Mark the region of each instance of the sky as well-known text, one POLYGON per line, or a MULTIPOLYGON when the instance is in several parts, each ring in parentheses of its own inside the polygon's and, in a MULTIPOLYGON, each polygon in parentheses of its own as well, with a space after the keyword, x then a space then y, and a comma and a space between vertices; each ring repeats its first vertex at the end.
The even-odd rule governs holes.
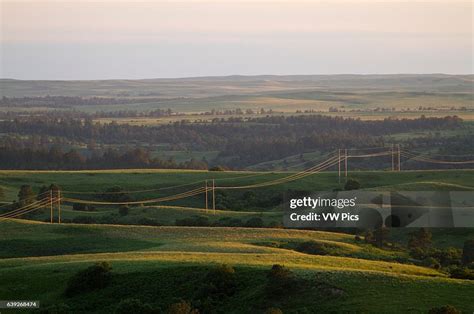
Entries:
POLYGON ((223 0, 214 2, 197 0, 177 1, 114 1, 110 0, 48 1, 0 0, 0 78, 74 80, 97 79, 127 79, 204 76, 277 74, 356 74, 425 73, 472 74, 474 61, 473 46, 473 3, 452 0, 424 1, 362 1, 358 0, 306 1, 273 1, 223 0))

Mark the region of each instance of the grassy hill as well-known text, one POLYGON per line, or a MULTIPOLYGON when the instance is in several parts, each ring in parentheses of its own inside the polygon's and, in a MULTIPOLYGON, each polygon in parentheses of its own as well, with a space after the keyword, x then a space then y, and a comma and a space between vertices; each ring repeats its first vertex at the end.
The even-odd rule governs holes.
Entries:
POLYGON ((398 258, 403 258, 403 252, 383 250, 355 242, 353 236, 339 233, 274 229, 118 226, 108 225, 52 225, 38 222, 4 221, 0 223, 0 299, 27 299, 34 295, 45 306, 60 303, 66 303, 74 313, 91 312, 111 313, 118 300, 133 297, 165 309, 174 301, 183 299, 197 305, 199 287, 203 285, 207 273, 217 265, 224 263, 235 267, 237 288, 233 295, 225 297, 217 306, 220 311, 231 313, 253 312, 261 313, 270 306, 280 307, 285 313, 312 313, 316 311, 363 312, 426 312, 430 307, 451 304, 465 311, 472 311, 471 297, 474 290, 472 281, 449 279, 444 273, 428 268, 394 262, 398 258), (103 289, 68 297, 63 294, 68 280, 73 274, 97 261, 111 261, 113 278, 112 283, 103 289), (268 269, 274 264, 285 264, 305 288, 288 290, 282 297, 274 298, 266 291, 268 269), (312 255, 295 251, 291 246, 309 240, 324 243, 332 247, 331 255, 312 255))

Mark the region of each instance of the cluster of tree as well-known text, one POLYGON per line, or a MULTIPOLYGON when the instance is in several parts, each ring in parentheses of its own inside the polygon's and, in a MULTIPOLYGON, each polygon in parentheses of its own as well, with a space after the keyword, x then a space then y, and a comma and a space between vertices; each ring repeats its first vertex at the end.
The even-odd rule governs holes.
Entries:
POLYGON ((173 158, 163 159, 157 157, 153 157, 148 150, 141 148, 130 149, 125 151, 111 148, 101 152, 96 152, 92 154, 85 154, 73 149, 63 152, 57 145, 50 148, 38 149, 11 147, 5 147, 0 150, 0 169, 99 169, 138 168, 182 169, 208 169, 208 165, 206 161, 194 159, 178 163, 173 158))
POLYGON ((267 114, 273 114, 274 110, 270 108, 269 109, 261 108, 256 110, 249 108, 245 109, 238 108, 234 109, 221 109, 223 110, 215 109, 200 114, 203 115, 244 115, 262 114, 260 115, 267 114))
POLYGON ((18 118, 33 117, 37 119, 81 119, 90 120, 104 118, 126 118, 149 117, 157 117, 170 116, 185 115, 183 114, 176 113, 169 109, 157 109, 145 111, 129 110, 99 111, 91 113, 73 110, 62 110, 36 111, 0 111, 0 120, 14 120, 18 118))
MULTIPOLYGON (((94 121, 89 117, 80 119, 72 117, 20 117, 0 121, 0 133, 62 138, 66 138, 71 142, 88 143, 92 141, 104 144, 115 144, 152 145, 163 144, 174 145, 179 144, 182 148, 196 150, 214 150, 221 151, 213 163, 237 168, 311 151, 329 151, 343 147, 355 147, 359 148, 381 146, 385 144, 384 136, 394 133, 421 130, 438 130, 460 128, 462 120, 456 117, 407 119, 386 119, 382 121, 365 121, 316 115, 306 116, 271 116, 252 118, 244 120, 238 118, 216 119, 212 122, 195 124, 184 121, 160 126, 139 126, 114 123, 102 124, 94 121)), ((17 149, 16 142, 11 143, 3 141, 2 145, 5 151, 17 149)), ((79 153, 69 152, 70 158, 77 159, 79 153)), ((446 143, 441 139, 437 139, 436 147, 446 143)))
POLYGON ((411 233, 408 242, 408 247, 410 256, 418 260, 421 260, 423 265, 437 269, 445 269, 453 278, 474 280, 474 240, 466 240, 462 250, 451 247, 441 249, 432 247, 432 233, 427 229, 421 228, 411 233))

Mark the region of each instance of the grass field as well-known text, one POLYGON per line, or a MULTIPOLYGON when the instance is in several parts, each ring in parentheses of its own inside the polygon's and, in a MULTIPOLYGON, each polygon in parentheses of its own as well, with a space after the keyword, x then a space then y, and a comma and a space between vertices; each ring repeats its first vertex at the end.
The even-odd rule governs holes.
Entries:
MULTIPOLYGON (((281 213, 278 208, 262 210, 225 210, 207 211, 203 209, 203 195, 171 203, 132 207, 127 216, 119 216, 117 207, 103 206, 92 212, 72 210, 69 204, 63 206, 62 216, 65 221, 79 216, 116 217, 118 223, 135 225, 52 223, 39 222, 49 218, 47 209, 41 211, 31 220, 0 220, 0 299, 38 299, 44 308, 54 304, 67 304, 70 313, 113 313, 120 299, 135 298, 164 310, 173 303, 185 300, 196 306, 202 306, 201 289, 210 271, 222 263, 235 267, 236 292, 214 304, 218 311, 226 313, 263 313, 268 307, 278 307, 286 313, 342 312, 425 313, 432 307, 450 304, 465 312, 473 312, 474 281, 449 278, 445 269, 440 270, 415 265, 408 252, 400 247, 407 243, 410 229, 391 230, 390 239, 395 246, 381 248, 355 240, 354 235, 339 232, 313 231, 273 228, 211 227, 192 227, 174 226, 176 220, 195 216, 204 217, 213 223, 223 218, 246 220, 256 217, 261 218, 266 226, 271 222, 281 222, 281 213), (69 277, 101 260, 112 264, 112 283, 105 288, 68 297, 64 293, 69 277), (300 288, 293 287, 277 298, 268 293, 268 273, 273 264, 285 265, 293 272, 300 288), (306 254, 297 250, 300 243, 314 241, 328 248, 325 255, 306 254), (143 218, 152 219, 166 226, 139 226, 143 218)), ((119 185, 127 190, 166 189, 157 191, 132 194, 135 199, 144 199, 177 193, 201 186, 204 180, 215 179, 217 186, 246 185, 289 176, 292 172, 223 172, 168 170, 105 170, 101 171, 0 171, 0 185, 5 191, 3 202, 14 200, 21 184, 30 184, 36 192, 42 185, 59 184, 65 196, 92 199, 97 196, 72 192, 102 192, 112 186, 119 185)), ((363 189, 376 190, 451 190, 474 191, 474 170, 444 170, 440 171, 413 171, 391 172, 385 171, 349 172, 350 176, 360 181, 363 189)), ((302 191, 326 191, 341 187, 336 172, 323 172, 281 185, 272 186, 258 191, 260 195, 284 193, 290 189, 302 191)), ((465 240, 474 238, 474 229, 432 229, 434 247, 462 249, 465 240)))
POLYGON ((93 311, 109 313, 114 305, 109 303, 119 290, 122 298, 134 296, 165 307, 174 300, 182 298, 192 300, 194 288, 210 266, 224 263, 234 266, 237 272, 241 289, 224 304, 229 313, 262 312, 265 306, 277 306, 289 313, 323 311, 334 309, 337 301, 337 310, 354 312, 375 311, 388 313, 407 312, 424 312, 436 305, 451 304, 465 311, 473 311, 471 297, 474 290, 474 282, 446 278, 445 274, 432 269, 372 259, 396 256, 397 252, 371 248, 355 243, 352 236, 338 233, 273 229, 112 226, 84 225, 61 225, 16 221, 0 222, 0 277, 0 299, 29 298, 32 294, 46 306, 55 303, 66 303, 81 312, 93 311), (316 303, 306 299, 318 296, 317 291, 294 294, 289 290, 287 296, 276 300, 266 300, 263 296, 266 270, 277 263, 286 265, 300 277, 341 291, 337 296, 323 296, 316 303), (68 278, 77 271, 97 261, 111 261, 114 274, 114 284, 109 288, 68 299, 62 294, 68 278), (310 255, 283 248, 275 247, 275 243, 296 243, 310 240, 328 243, 337 248, 333 256, 310 255), (140 285, 140 291, 126 287, 140 285))
MULTIPOLYGON (((236 76, 169 79, 84 81, 39 81, 1 80, 2 88, 0 96, 15 97, 57 95, 134 99, 134 103, 125 103, 114 105, 76 106, 64 106, 69 108, 88 112, 130 110, 145 111, 161 108, 171 108, 176 112, 194 113, 209 111, 213 109, 257 109, 262 108, 285 112, 294 112, 298 110, 308 110, 327 111, 331 106, 348 111, 352 109, 365 111, 377 108, 404 110, 408 109, 417 110, 420 106, 446 110, 464 107, 471 109, 470 114, 458 111, 457 115, 465 115, 472 121, 472 75, 448 75, 434 74, 432 75, 326 75, 292 76, 236 76), (148 98, 155 98, 153 102, 139 102, 148 98)), ((376 112, 375 113, 343 113, 340 115, 359 116, 364 119, 379 119, 393 114, 376 112)), ((29 108, 10 107, 0 108, 0 110, 24 110, 29 108)), ((407 117, 413 114, 395 113, 396 116, 407 117)), ((45 106, 28 109, 45 110, 45 106)))

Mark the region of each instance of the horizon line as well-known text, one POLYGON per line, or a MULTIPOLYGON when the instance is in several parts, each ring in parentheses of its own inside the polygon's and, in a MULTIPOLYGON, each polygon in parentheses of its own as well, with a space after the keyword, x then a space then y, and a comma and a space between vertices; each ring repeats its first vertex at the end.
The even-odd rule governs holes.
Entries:
POLYGON ((169 80, 192 79, 217 78, 226 78, 239 77, 243 78, 260 77, 300 77, 323 76, 396 76, 433 76, 437 75, 450 76, 473 76, 474 73, 453 73, 431 72, 429 73, 346 73, 324 74, 248 74, 211 75, 195 76, 158 77, 128 78, 101 78, 79 79, 26 79, 6 77, 0 77, 0 81, 57 81, 116 81, 125 80, 129 81, 150 80, 169 80))

